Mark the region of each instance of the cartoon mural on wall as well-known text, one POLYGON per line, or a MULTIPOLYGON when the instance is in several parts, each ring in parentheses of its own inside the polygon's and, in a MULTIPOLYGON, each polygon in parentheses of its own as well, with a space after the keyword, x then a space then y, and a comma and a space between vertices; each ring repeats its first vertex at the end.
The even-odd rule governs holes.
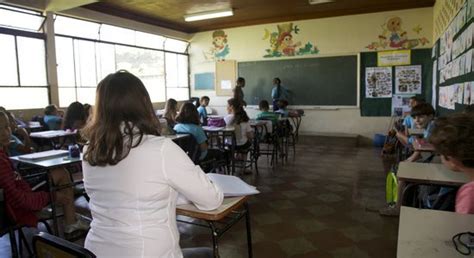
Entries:
MULTIPOLYGON (((383 30, 382 34, 378 36, 379 41, 371 42, 366 48, 370 50, 389 49, 410 49, 419 46, 423 46, 429 43, 429 41, 426 37, 422 37, 410 39, 408 38, 407 31, 403 30, 402 25, 402 19, 399 17, 391 17, 381 26, 383 30)), ((422 30, 421 25, 418 25, 411 30, 419 37, 422 30)))
POLYGON ((207 60, 225 60, 225 57, 230 53, 230 49, 228 45, 228 42, 226 33, 222 30, 217 30, 213 32, 212 36, 213 40, 212 42, 212 46, 208 52, 204 52, 204 55, 207 60))
POLYGON ((266 52, 265 58, 273 57, 290 56, 302 55, 311 54, 318 54, 319 52, 318 48, 309 42, 302 47, 301 41, 294 41, 293 34, 298 34, 300 30, 297 25, 293 26, 293 23, 287 23, 278 25, 277 26, 278 32, 274 32, 270 33, 268 29, 265 29, 265 34, 263 40, 269 40, 270 44, 270 48, 265 50, 266 52))

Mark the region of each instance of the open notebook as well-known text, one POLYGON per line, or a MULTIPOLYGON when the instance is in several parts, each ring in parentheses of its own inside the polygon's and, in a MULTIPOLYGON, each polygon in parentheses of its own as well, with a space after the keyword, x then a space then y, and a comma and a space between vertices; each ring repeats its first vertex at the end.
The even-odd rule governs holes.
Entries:
MULTIPOLYGON (((224 197, 232 197, 253 195, 261 193, 255 187, 248 184, 238 177, 234 176, 224 175, 212 173, 207 174, 207 175, 211 181, 221 189, 224 193, 224 197)), ((177 205, 182 204, 191 203, 184 196, 180 194, 178 197, 177 205)))
POLYGON ((69 155, 67 150, 49 150, 51 151, 46 151, 35 153, 18 156, 19 159, 28 160, 33 160, 31 161, 39 160, 48 159, 65 156, 69 155))

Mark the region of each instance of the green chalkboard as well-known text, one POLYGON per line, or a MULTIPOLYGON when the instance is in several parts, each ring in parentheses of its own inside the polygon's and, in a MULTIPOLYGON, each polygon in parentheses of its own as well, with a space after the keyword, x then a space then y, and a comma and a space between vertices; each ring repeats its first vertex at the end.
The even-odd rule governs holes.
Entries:
POLYGON ((271 102, 271 91, 273 87, 272 82, 273 78, 277 77, 281 79, 282 85, 290 90, 290 105, 336 106, 357 106, 357 55, 351 56, 323 57, 318 58, 298 59, 264 61, 242 62, 238 63, 238 76, 246 78, 246 85, 244 89, 245 101, 252 105, 257 105, 259 101, 265 99, 271 102))

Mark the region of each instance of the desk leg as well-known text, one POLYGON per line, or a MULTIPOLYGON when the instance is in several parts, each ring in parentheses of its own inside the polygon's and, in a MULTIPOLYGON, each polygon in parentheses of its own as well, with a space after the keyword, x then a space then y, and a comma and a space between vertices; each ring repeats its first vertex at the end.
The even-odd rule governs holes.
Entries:
POLYGON ((213 222, 208 221, 208 223, 210 227, 212 232, 210 233, 212 234, 213 250, 214 258, 218 258, 220 257, 219 253, 218 240, 219 235, 215 226, 213 222))
POLYGON ((54 184, 49 170, 48 173, 48 181, 49 189, 51 204, 51 211, 53 222, 53 234, 57 236, 59 235, 59 231, 57 218, 56 213, 56 205, 54 197, 54 184))
POLYGON ((251 258, 253 257, 252 244, 251 231, 250 216, 248 204, 246 201, 244 204, 244 206, 246 214, 246 223, 247 237, 248 253, 248 257, 251 258))

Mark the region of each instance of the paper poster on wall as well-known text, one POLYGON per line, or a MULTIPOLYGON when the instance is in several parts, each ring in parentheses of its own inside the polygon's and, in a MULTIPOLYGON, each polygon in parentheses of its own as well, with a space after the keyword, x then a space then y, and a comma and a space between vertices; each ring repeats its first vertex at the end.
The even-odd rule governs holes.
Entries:
POLYGON ((416 65, 412 66, 399 66, 395 67, 395 94, 422 94, 422 82, 421 75, 422 69, 421 65, 416 65))
POLYGON ((392 97, 392 67, 366 67, 366 98, 388 98, 392 97))
POLYGON ((453 88, 453 99, 455 103, 463 104, 463 99, 464 83, 459 83, 461 84, 456 84, 452 86, 453 88))
POLYGON ((229 80, 222 80, 220 84, 221 89, 227 90, 232 89, 232 82, 229 80))
POLYGON ((474 88, 473 89, 474 84, 473 84, 474 82, 467 82, 465 83, 464 84, 464 96, 463 103, 464 105, 468 105, 472 104, 472 100, 473 96, 472 96, 474 88))
POLYGON ((390 66, 403 65, 407 65, 411 64, 411 50, 397 50, 395 51, 389 51, 377 52, 377 66, 390 66))
POLYGON ((471 72, 472 68, 472 63, 473 49, 469 50, 465 55, 465 67, 464 74, 471 72))
POLYGON ((455 109, 454 94, 453 87, 449 86, 445 86, 447 87, 440 87, 439 90, 439 106, 448 109, 455 109))
POLYGON ((410 108, 409 106, 410 98, 415 95, 393 95, 392 100, 392 115, 397 116, 403 116, 403 114, 410 112, 410 108))
POLYGON ((437 60, 434 60, 433 64, 432 79, 432 101, 431 103, 434 108, 436 108, 437 98, 436 89, 437 91, 437 60))

